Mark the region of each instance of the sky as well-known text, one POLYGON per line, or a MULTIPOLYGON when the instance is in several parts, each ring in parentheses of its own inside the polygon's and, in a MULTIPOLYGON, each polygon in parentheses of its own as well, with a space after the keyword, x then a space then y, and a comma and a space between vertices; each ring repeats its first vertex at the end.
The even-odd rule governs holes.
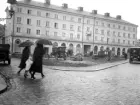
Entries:
MULTIPOLYGON (((137 25, 140 26, 140 13, 137 11, 140 10, 140 0, 51 0, 51 4, 58 5, 58 6, 62 6, 63 3, 67 3, 69 8, 77 9, 79 6, 84 7, 84 10, 90 12, 93 10, 97 10, 99 14, 105 15, 104 14, 104 13, 109 12, 112 17, 116 17, 116 15, 121 15, 123 20, 125 20, 129 22, 137 25)), ((7 4, 7 0, 0 0, 0 18, 4 18, 6 17, 5 8, 10 4, 7 4)), ((140 30, 139 26, 137 30, 138 31, 137 34, 137 38, 140 39, 140 34, 139 36, 140 30)), ((36 1, 44 2, 46 0, 33 0, 36 1)), ((5 22, 0 21, 0 24, 4 24, 6 22, 4 21, 5 22)))

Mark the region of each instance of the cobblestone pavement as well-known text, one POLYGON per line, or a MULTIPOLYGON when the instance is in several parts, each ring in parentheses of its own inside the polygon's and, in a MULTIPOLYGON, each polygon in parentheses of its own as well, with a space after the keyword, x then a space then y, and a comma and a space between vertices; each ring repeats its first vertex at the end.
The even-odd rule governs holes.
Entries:
POLYGON ((45 78, 41 78, 40 74, 36 74, 36 80, 28 79, 24 79, 23 75, 23 71, 21 75, 22 76, 17 76, 16 73, 18 69, 17 67, 19 63, 19 60, 13 60, 11 66, 0 66, 1 70, 10 80, 12 84, 12 85, 11 89, 4 93, 5 94, 0 95, 0 105, 140 105, 140 69, 140 65, 138 64, 129 64, 129 63, 112 68, 109 69, 104 71, 94 72, 74 72, 58 71, 47 69, 44 65, 44 68, 45 78))

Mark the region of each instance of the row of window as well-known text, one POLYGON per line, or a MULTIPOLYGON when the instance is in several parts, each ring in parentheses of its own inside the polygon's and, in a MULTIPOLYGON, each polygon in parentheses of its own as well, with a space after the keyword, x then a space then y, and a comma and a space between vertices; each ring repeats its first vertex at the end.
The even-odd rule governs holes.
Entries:
MULTIPOLYGON (((41 31, 40 30, 36 30, 36 33, 37 35, 41 35, 41 31)), ((17 27, 17 33, 21 33, 21 28, 19 27, 17 27)), ((31 29, 29 28, 27 28, 27 34, 31 34, 31 29)), ((74 34, 72 33, 70 33, 70 38, 73 39, 74 38, 74 34)), ((58 32, 54 32, 54 36, 57 37, 58 36, 58 32)), ((46 31, 46 36, 49 36, 50 35, 49 31, 46 31)), ((66 37, 66 33, 63 32, 62 35, 64 37, 66 37)), ((80 34, 77 34, 77 39, 80 39, 80 34)))
MULTIPOLYGON (((19 27, 17 27, 17 33, 21 33, 21 28, 19 27)), ((70 33, 70 39, 73 39, 74 38, 74 34, 72 33, 70 33)), ((31 29, 27 28, 27 34, 31 34, 31 29)), ((40 30, 36 30, 36 34, 39 35, 41 34, 41 31, 40 30)), ((86 37, 86 40, 90 40, 91 38, 90 34, 89 36, 88 34, 86 37)), ((54 32, 54 36, 57 37, 58 36, 58 32, 54 32)), ((66 33, 63 32, 62 35, 62 37, 66 37, 66 33)), ((81 35, 79 34, 77 34, 77 39, 80 39, 81 35)), ((46 36, 49 36, 50 35, 48 30, 47 32, 46 30, 46 36)), ((105 38, 103 37, 101 37, 101 41, 104 41, 105 38)), ((99 37, 95 36, 95 40, 98 40, 98 38, 99 37)), ((110 40, 108 37, 107 42, 110 42, 110 40)), ((114 39, 111 41, 115 43, 115 39, 114 39)), ((120 43, 120 39, 118 39, 118 43, 120 43)), ((124 45, 125 44, 125 40, 123 40, 124 45)), ((128 41, 128 44, 130 44, 130 41, 128 41)), ((134 40, 133 43, 134 45, 134 40)))
POLYGON ((95 25, 98 26, 106 27, 111 28, 121 29, 127 31, 131 31, 135 32, 136 30, 134 27, 132 31, 132 28, 128 26, 128 27, 120 25, 113 24, 107 23, 106 24, 103 22, 96 21, 95 25))
MULTIPOLYGON (((37 26, 41 26, 41 20, 37 20, 36 24, 37 26)), ((57 24, 56 21, 54 24, 54 28, 57 29, 59 28, 58 22, 57 24)), ((17 23, 20 24, 21 24, 21 17, 17 17, 17 23)), ((73 31, 74 31, 75 28, 74 25, 70 25, 70 30, 73 31)), ((50 28, 50 22, 48 21, 46 21, 46 27, 50 28)), ((67 28, 66 24, 62 24, 62 28, 66 30, 67 28)), ((27 24, 30 25, 31 25, 31 19, 27 19, 27 24)), ((77 30, 80 32, 81 32, 81 25, 80 27, 79 25, 77 30)), ((87 32, 91 31, 90 30, 90 27, 87 27, 87 32)))
MULTIPOLYGON (((124 30, 136 32, 136 30, 134 26, 133 28, 129 26, 128 27, 120 25, 118 25, 110 23, 106 23, 99 21, 97 21, 96 20, 95 25, 99 26, 97 25, 104 27, 112 28, 123 29, 124 30)), ((89 24, 93 24, 93 22, 89 19, 87 19, 86 23, 89 24)), ((28 15, 31 15, 32 14, 32 10, 28 9, 27 12, 28 15)), ((59 19, 59 15, 58 14, 54 14, 54 18, 57 19, 59 19)), ((82 23, 82 18, 78 18, 77 22, 80 23, 82 23)), ((46 12, 46 18, 50 17, 50 13, 48 12, 46 12)), ((75 18, 72 16, 71 15, 70 21, 75 21, 75 18)), ((37 11, 37 16, 41 16, 41 11, 37 11)), ((17 11, 18 12, 22 12, 22 8, 18 8, 17 11)), ((63 20, 67 20, 67 16, 63 16, 63 20)))
MULTIPOLYGON (((113 35, 115 38, 116 36, 121 37, 123 34, 123 36, 125 39, 128 35, 128 38, 131 38, 131 34, 129 32, 128 34, 124 32, 121 36, 121 32, 112 31, 112 34, 110 30, 107 30, 106 32, 108 36, 113 35)), ((98 34, 105 35, 105 30, 100 30, 100 32, 99 34, 99 29, 95 29, 95 33, 98 34)), ((136 36, 137 35, 133 34, 133 38, 136 38, 136 36)))
MULTIPOLYGON (((73 31, 74 31, 75 28, 74 25, 70 25, 70 30, 73 31)), ((46 27, 50 28, 50 22, 48 21, 46 21, 46 27)), ((59 28, 58 23, 54 23, 54 28, 57 29, 59 28)), ((67 28, 66 24, 62 24, 62 29, 66 30, 67 28)), ((21 17, 17 17, 17 23, 21 23, 21 17)), ((31 25, 31 19, 27 19, 27 24, 30 25, 31 25)), ((37 20, 37 26, 40 26, 41 25, 41 21, 39 20, 37 20)), ((101 35, 105 35, 105 30, 101 30, 101 35)), ((81 26, 78 26, 78 27, 77 31, 81 32, 81 26)), ((89 27, 87 27, 86 31, 89 32, 90 32, 91 28, 89 27)), ((111 31, 107 31, 107 35, 110 36, 111 35, 111 31)), ((117 32, 113 31, 112 35, 113 33, 113 36, 115 36, 117 35, 117 32)), ((97 29, 95 29, 95 33, 98 34, 99 34, 99 30, 97 29)), ((121 33, 119 31, 118 33, 118 37, 121 37, 121 33)), ((123 37, 126 37, 126 33, 123 33, 123 37)), ((130 38, 130 33, 128 33, 128 38, 130 38)), ((133 36, 134 39, 136 37, 134 33, 133 36)))
MULTIPOLYGON (((101 37, 100 41, 110 43, 108 42, 115 43, 116 43, 116 39, 113 39, 107 38, 107 41, 105 37, 101 37)), ((131 44, 129 40, 128 39, 128 43, 126 40, 122 40, 123 44, 131 44)), ((118 38, 117 43, 121 44, 121 39, 119 39, 118 38)), ((96 35, 95 38, 96 42, 98 39, 98 37, 96 35)), ((133 45, 135 44, 135 41, 132 41, 133 45)))

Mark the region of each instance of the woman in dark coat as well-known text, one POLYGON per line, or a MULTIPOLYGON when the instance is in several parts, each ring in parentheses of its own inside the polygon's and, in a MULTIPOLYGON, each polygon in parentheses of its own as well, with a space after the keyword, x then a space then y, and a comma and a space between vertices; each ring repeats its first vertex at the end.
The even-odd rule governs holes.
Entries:
POLYGON ((33 63, 30 69, 31 77, 32 79, 36 79, 35 78, 34 76, 36 72, 41 73, 42 79, 44 76, 42 69, 43 57, 44 53, 44 49, 42 44, 37 44, 37 45, 34 51, 33 58, 33 63))
POLYGON ((26 64, 27 63, 25 63, 28 58, 29 58, 30 52, 30 47, 28 46, 24 48, 22 52, 21 59, 21 61, 19 65, 20 70, 16 73, 19 75, 20 75, 20 72, 25 68, 26 64))

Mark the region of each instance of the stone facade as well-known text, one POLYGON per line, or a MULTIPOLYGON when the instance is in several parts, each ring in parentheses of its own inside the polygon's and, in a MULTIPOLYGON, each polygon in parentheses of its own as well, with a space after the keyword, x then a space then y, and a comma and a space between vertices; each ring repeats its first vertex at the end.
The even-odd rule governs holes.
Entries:
POLYGON ((52 46, 46 46, 48 49, 48 53, 51 53, 53 46, 61 46, 61 45, 66 46, 67 49, 72 49, 74 53, 75 54, 80 52, 81 53, 88 53, 92 51, 93 51, 94 54, 98 53, 99 50, 100 52, 100 48, 103 48, 104 50, 108 48, 111 50, 115 51, 115 54, 117 54, 121 55, 123 51, 127 52, 128 48, 132 46, 135 46, 135 44, 137 40, 137 25, 128 22, 121 19, 121 16, 119 15, 115 17, 111 17, 109 13, 106 13, 103 15, 98 14, 96 10, 94 10, 90 13, 91 12, 85 12, 82 7, 80 7, 76 10, 68 8, 68 4, 63 4, 62 7, 57 6, 50 4, 50 1, 48 0, 45 3, 37 2, 30 0, 24 0, 22 1, 17 1, 17 3, 10 6, 14 8, 15 12, 15 13, 11 20, 7 20, 6 23, 6 29, 5 33, 6 37, 5 42, 11 44, 11 48, 12 52, 20 52, 23 50, 22 49, 18 47, 18 44, 26 40, 30 40, 34 42, 39 38, 43 38, 51 40, 53 44, 54 45, 52 46))

